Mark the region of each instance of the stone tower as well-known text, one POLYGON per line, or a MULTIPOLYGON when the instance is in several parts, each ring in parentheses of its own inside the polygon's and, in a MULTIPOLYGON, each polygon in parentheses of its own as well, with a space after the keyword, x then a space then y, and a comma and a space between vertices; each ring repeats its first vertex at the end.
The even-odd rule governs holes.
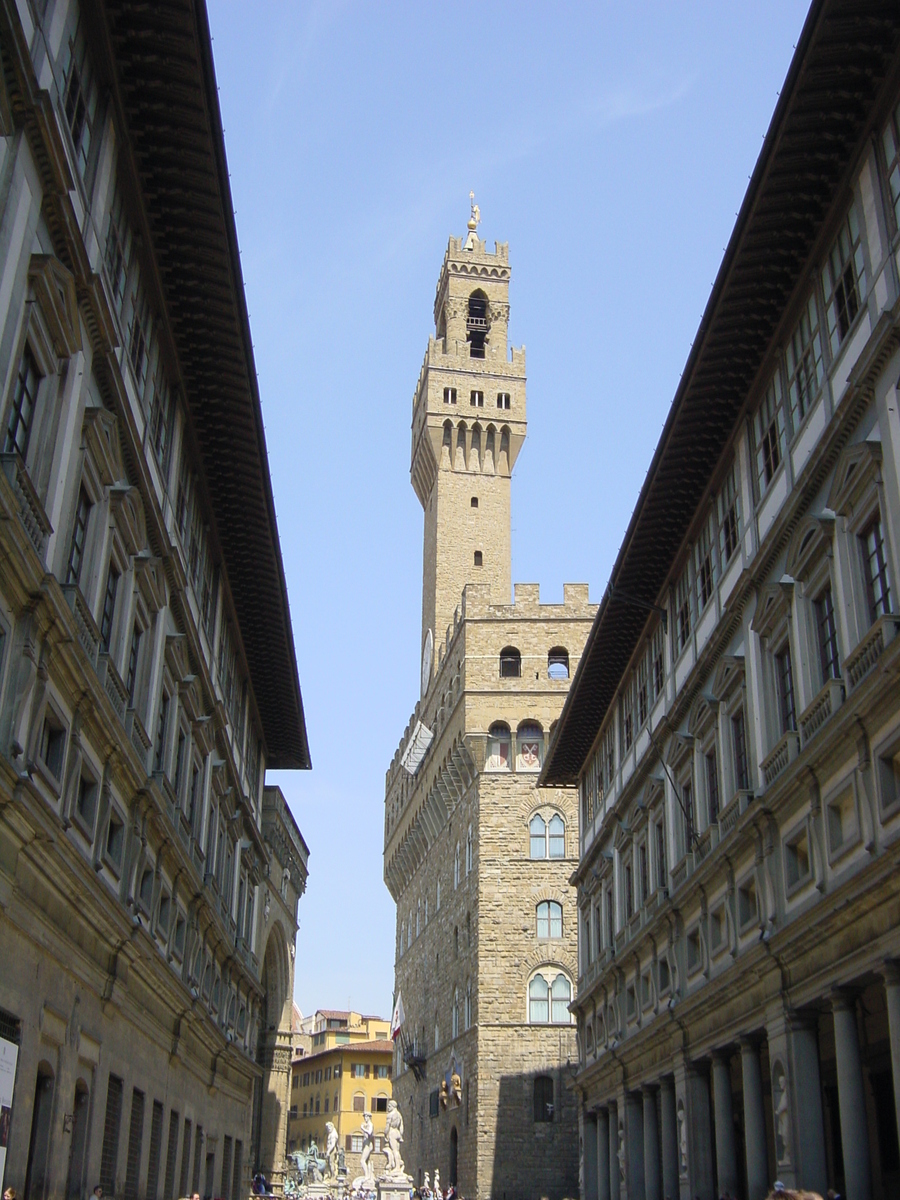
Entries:
POLYGON ((436 1169, 465 1196, 557 1200, 578 1192, 578 1115, 565 1064, 578 1058, 568 1007, 578 979, 575 895, 568 882, 579 854, 577 796, 570 790, 543 792, 535 787, 551 725, 558 717, 595 613, 585 585, 565 585, 563 603, 542 605, 537 585, 510 585, 510 473, 525 437, 525 351, 507 350, 509 265, 505 243, 489 252, 478 236, 475 206, 466 239, 450 238, 436 292, 435 325, 413 400, 411 480, 425 511, 421 694, 386 777, 384 877, 397 905, 396 988, 402 995, 406 1017, 395 1056, 393 1093, 406 1120, 404 1159, 417 1184, 436 1169))
POLYGON ((497 602, 508 603, 511 594, 510 475, 526 434, 525 349, 508 351, 509 287, 510 274, 507 243, 496 243, 492 253, 479 238, 474 207, 467 239, 450 238, 439 277, 434 306, 435 336, 430 338, 413 406, 411 480, 425 512, 423 571, 422 626, 423 667, 434 664, 433 643, 450 624, 466 583, 487 584, 497 602))

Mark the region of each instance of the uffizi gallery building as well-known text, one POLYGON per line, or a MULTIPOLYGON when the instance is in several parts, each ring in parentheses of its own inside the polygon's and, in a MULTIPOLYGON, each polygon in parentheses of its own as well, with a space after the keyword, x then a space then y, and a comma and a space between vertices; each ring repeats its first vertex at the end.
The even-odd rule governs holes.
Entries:
POLYGON ((552 741, 539 783, 579 789, 577 1034, 581 1174, 584 1200, 710 1200, 721 1195, 761 1200, 775 1181, 862 1200, 887 1200, 900 1194, 900 491, 900 7, 882 3, 816 0, 811 7, 709 301, 552 741))
POLYGON ((238 1200, 257 1166, 280 1177, 290 1101, 291 1005, 298 900, 306 885, 308 850, 279 789, 265 786, 266 768, 308 768, 309 755, 238 254, 206 10, 201 0, 134 5, 112 0, 0 0, 0 902, 0 1178, 27 1200, 85 1197, 98 1182, 108 1196, 170 1200, 194 1192, 238 1200))

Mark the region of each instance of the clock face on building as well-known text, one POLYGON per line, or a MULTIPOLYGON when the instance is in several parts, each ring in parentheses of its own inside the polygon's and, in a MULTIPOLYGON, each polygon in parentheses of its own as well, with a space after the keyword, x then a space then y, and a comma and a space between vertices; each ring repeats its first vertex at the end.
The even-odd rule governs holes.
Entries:
POLYGON ((433 655, 433 638, 432 631, 429 629, 426 634, 423 648, 422 659, 421 696, 424 698, 428 688, 431 678, 433 655))

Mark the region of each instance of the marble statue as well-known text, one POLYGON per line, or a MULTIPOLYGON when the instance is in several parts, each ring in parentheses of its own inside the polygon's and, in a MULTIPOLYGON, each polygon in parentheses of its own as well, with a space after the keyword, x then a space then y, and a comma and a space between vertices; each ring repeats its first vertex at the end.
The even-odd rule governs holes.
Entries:
POLYGON ((385 1151, 387 1158, 387 1174, 395 1176, 405 1176, 405 1170, 400 1151, 400 1146, 403 1141, 404 1128, 402 1116, 395 1100, 391 1098, 387 1105, 387 1115, 385 1121, 385 1136, 386 1142, 385 1151))
MULTIPOLYGON (((363 1146, 360 1158, 360 1164, 363 1170, 362 1181, 374 1181, 374 1171, 370 1160, 374 1147, 374 1128, 370 1112, 364 1112, 361 1130, 363 1137, 363 1146)), ((354 1180, 354 1187, 358 1181, 354 1180)))
POLYGON ((329 1121, 325 1125, 326 1133, 326 1146, 325 1155, 327 1167, 327 1173, 330 1178, 336 1179, 338 1175, 338 1133, 333 1123, 329 1121))
POLYGON ((790 1148, 791 1133, 790 1129, 789 1092, 788 1082, 785 1073, 779 1061, 775 1067, 773 1074, 773 1090, 776 1144, 776 1158, 779 1163, 789 1161, 791 1157, 790 1148))
POLYGON ((431 1195, 430 1176, 429 1172, 425 1170, 423 1183, 421 1189, 420 1188, 421 1195, 426 1197, 431 1195))
POLYGON ((626 1181, 625 1142, 624 1124, 620 1122, 618 1128, 618 1144, 617 1155, 619 1171, 620 1183, 624 1185, 626 1181))
POLYGON ((439 1169, 436 1168, 434 1174, 434 1193, 435 1197, 442 1197, 442 1194, 440 1182, 440 1174, 439 1169))
POLYGON ((679 1103, 677 1111, 678 1136, 679 1146, 680 1173, 683 1175, 687 1173, 688 1163, 686 1122, 685 1117, 685 1113, 683 1104, 679 1103))

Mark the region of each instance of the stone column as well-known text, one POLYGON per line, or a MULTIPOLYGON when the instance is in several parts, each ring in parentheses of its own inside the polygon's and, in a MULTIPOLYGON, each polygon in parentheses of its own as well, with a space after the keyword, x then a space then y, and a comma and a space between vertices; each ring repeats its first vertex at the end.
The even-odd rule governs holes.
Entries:
POLYGON ((597 1118, 594 1112, 585 1111, 582 1115, 582 1162, 583 1166, 582 1183, 582 1200, 598 1200, 597 1139, 597 1118))
POLYGON ((855 997, 839 991, 832 996, 841 1134, 845 1174, 845 1191, 850 1200, 871 1200, 871 1182, 868 1135, 862 1065, 859 1045, 855 997))
POLYGON ((643 1147, 645 1200, 663 1200, 661 1189, 661 1177, 659 1147, 659 1132, 655 1089, 645 1085, 642 1089, 643 1115, 643 1147))
POLYGON ((628 1200, 645 1200, 644 1143, 643 1108, 640 1095, 635 1093, 626 1093, 626 1188, 628 1200))
POLYGON ((735 1146, 730 1066, 728 1053, 716 1052, 712 1058, 712 1069, 716 1158, 718 1179, 717 1186, 719 1195, 726 1192, 735 1196, 738 1192, 737 1169, 735 1146))
POLYGON ((608 1107, 608 1144, 609 1190, 610 1200, 620 1200, 620 1180, 618 1154, 618 1104, 612 1101, 608 1107))
POLYGON ((660 1113, 662 1156, 662 1184, 663 1196, 673 1200, 677 1200, 679 1192, 678 1135, 677 1128, 675 1087, 673 1077, 667 1076, 660 1081, 660 1113))
POLYGON ((824 1195, 828 1186, 817 1030, 815 1019, 806 1020, 795 1015, 789 1021, 789 1042, 793 1097, 792 1102, 795 1136, 794 1158, 796 1183, 824 1195))
POLYGON ((705 1073, 695 1068, 690 1068, 686 1075, 687 1113, 688 1174, 691 1196, 712 1197, 714 1189, 713 1155, 709 1082, 705 1073))
POLYGON ((744 1038, 741 1042, 742 1078, 745 1138, 745 1148, 748 1188, 748 1200, 763 1200, 768 1193, 768 1168, 765 1121, 761 1072, 758 1046, 752 1040, 744 1038))
POLYGON ((898 1126, 898 1139, 900 1139, 900 966, 894 962, 887 962, 884 967, 883 972, 885 983, 894 1096, 896 1117, 898 1126))
POLYGON ((607 1108, 602 1108, 596 1113, 597 1123, 597 1154, 598 1200, 610 1200, 610 1125, 609 1114, 607 1108))

